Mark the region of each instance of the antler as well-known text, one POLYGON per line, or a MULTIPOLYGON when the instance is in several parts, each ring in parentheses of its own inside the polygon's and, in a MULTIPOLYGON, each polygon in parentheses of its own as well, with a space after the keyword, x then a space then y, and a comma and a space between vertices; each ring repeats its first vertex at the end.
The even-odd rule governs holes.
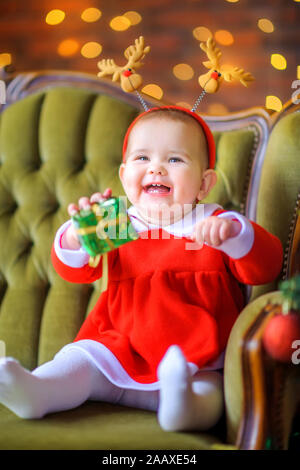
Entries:
POLYGON ((144 44, 144 38, 145 37, 141 36, 139 38, 135 40, 135 45, 132 45, 127 48, 124 53, 125 58, 129 61, 127 63, 124 69, 124 70, 128 68, 132 68, 136 69, 141 67, 143 64, 140 62, 150 50, 150 46, 145 47, 144 44))
POLYGON ((209 60, 209 61, 202 62, 204 66, 209 69, 216 69, 218 70, 220 66, 219 64, 219 60, 222 54, 222 53, 218 47, 217 47, 215 42, 211 36, 207 41, 205 45, 205 43, 200 43, 200 47, 206 54, 209 60))
POLYGON ((200 47, 206 54, 209 60, 202 63, 209 71, 199 76, 198 81, 203 90, 193 106, 192 111, 196 111, 196 110, 206 93, 213 93, 217 92, 224 78, 228 82, 235 80, 239 80, 247 88, 248 83, 255 80, 251 73, 243 71, 244 69, 237 67, 232 67, 232 69, 223 71, 219 61, 222 53, 211 36, 206 43, 200 43, 200 47))
POLYGON ((222 73, 224 77, 224 79, 228 82, 230 82, 234 80, 240 81, 240 83, 246 87, 248 87, 248 83, 254 81, 255 79, 250 72, 245 72, 243 68, 235 67, 233 69, 222 73))
POLYGON ((142 85, 142 77, 134 72, 135 69, 139 68, 143 65, 140 61, 150 50, 150 46, 145 47, 144 42, 144 37, 142 36, 135 40, 135 45, 131 45, 125 50, 124 55, 127 60, 127 64, 125 66, 121 67, 116 64, 113 59, 104 59, 99 61, 97 65, 100 71, 97 75, 99 77, 104 77, 108 75, 113 75, 112 80, 113 82, 120 80, 122 89, 127 92, 136 91, 138 87, 142 85))
POLYGON ((96 75, 99 77, 103 77, 109 75, 113 75, 112 80, 112 81, 116 81, 118 80, 123 69, 115 64, 114 60, 112 59, 104 59, 100 61, 99 61, 97 65, 100 70, 102 70, 96 75))

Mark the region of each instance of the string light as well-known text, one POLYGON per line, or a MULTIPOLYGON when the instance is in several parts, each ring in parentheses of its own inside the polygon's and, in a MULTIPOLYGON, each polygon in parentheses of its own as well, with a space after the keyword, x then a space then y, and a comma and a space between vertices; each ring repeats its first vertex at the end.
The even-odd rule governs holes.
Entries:
POLYGON ((118 17, 114 17, 110 22, 110 26, 113 30, 118 31, 124 31, 128 29, 131 25, 131 23, 129 19, 124 16, 116 16, 118 17))
POLYGON ((73 39, 66 39, 59 44, 58 49, 58 54, 65 57, 71 56, 75 54, 79 48, 79 45, 77 41, 73 39))
POLYGON ((189 80, 194 76, 194 72, 193 68, 190 65, 182 63, 181 64, 177 64, 177 65, 173 67, 173 73, 177 79, 178 78, 180 80, 189 80))
POLYGON ((276 96, 270 95, 268 96, 266 96, 266 103, 265 105, 267 109, 270 109, 279 112, 282 108, 282 103, 280 99, 276 96))
POLYGON ((102 13, 99 9, 95 8, 88 8, 84 10, 81 15, 81 19, 86 22, 94 22, 98 20, 102 15, 102 13))
POLYGON ((46 20, 45 20, 47 24, 52 25, 56 25, 60 23, 64 20, 65 16, 65 12, 61 10, 57 9, 54 9, 47 13, 46 20))
POLYGON ((131 25, 135 25, 139 24, 142 20, 142 18, 140 14, 134 11, 127 11, 123 16, 129 20, 131 25))
POLYGON ((95 42, 87 42, 81 49, 81 54, 86 58, 94 58, 100 55, 102 51, 102 47, 99 43, 95 42))
POLYGON ((1 53, 0 56, 0 67, 3 67, 7 65, 10 65, 12 61, 11 54, 7 53, 1 53))
POLYGON ((283 70, 286 69, 287 65, 287 62, 284 56, 276 53, 271 55, 271 63, 273 67, 279 70, 283 70))
POLYGON ((226 115, 228 112, 228 108, 224 105, 220 103, 213 103, 209 105, 208 109, 208 113, 212 115, 226 115))
POLYGON ((158 85, 152 84, 148 84, 141 90, 143 93, 148 95, 154 98, 159 100, 162 99, 163 95, 163 93, 162 89, 158 85))
POLYGON ((215 40, 220 44, 227 46, 232 45, 234 41, 233 35, 228 31, 226 30, 218 30, 215 34, 215 40))
POLYGON ((272 33, 274 30, 274 26, 272 22, 268 19, 266 18, 262 18, 258 20, 258 26, 261 30, 262 31, 266 33, 272 33))
POLYGON ((193 35, 197 40, 201 41, 206 42, 209 37, 212 37, 212 33, 208 28, 203 26, 200 26, 193 29, 193 35))
POLYGON ((227 64, 222 64, 220 68, 221 70, 221 72, 231 71, 233 68, 234 67, 230 64, 229 64, 225 63, 227 64))

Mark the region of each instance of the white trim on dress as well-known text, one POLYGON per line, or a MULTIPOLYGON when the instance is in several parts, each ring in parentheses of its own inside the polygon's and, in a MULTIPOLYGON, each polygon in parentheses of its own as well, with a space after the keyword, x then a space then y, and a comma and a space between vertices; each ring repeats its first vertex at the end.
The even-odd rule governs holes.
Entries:
MULTIPOLYGON (((119 387, 129 389, 148 391, 160 390, 160 382, 158 381, 146 384, 138 382, 132 379, 112 352, 103 344, 97 341, 86 339, 88 340, 80 340, 66 345, 57 353, 55 357, 66 353, 70 350, 79 349, 85 353, 96 366, 106 377, 110 382, 119 387)), ((200 369, 201 371, 208 370, 216 370, 224 368, 224 351, 218 358, 209 365, 200 369)), ((196 364, 189 362, 187 364, 192 375, 196 374, 199 369, 196 364)))

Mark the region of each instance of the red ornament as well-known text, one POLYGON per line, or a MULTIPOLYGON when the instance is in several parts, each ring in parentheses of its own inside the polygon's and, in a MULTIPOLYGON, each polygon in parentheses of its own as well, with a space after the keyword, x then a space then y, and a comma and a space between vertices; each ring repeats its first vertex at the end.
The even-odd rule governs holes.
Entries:
POLYGON ((219 73, 215 71, 211 73, 211 78, 215 79, 216 81, 218 79, 220 75, 219 74, 219 73))
POLYGON ((293 342, 296 340, 300 340, 300 314, 295 312, 291 311, 287 314, 277 314, 268 322, 262 338, 264 347, 267 352, 272 358, 281 362, 287 363, 292 361, 292 354, 296 351, 292 347, 293 342))
POLYGON ((130 77, 128 76, 132 75, 132 72, 129 68, 127 71, 126 69, 123 73, 123 75, 126 77, 130 77))

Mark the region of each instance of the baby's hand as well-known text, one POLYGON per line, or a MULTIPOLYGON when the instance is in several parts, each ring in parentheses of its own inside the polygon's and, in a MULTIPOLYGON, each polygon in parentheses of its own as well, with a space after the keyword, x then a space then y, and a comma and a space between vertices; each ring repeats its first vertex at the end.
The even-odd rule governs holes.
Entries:
MULTIPOLYGON (((100 192, 98 192, 93 194, 90 199, 87 197, 81 197, 78 202, 78 205, 71 203, 68 206, 68 215, 72 216, 78 213, 82 209, 90 209, 92 204, 96 202, 101 202, 111 197, 112 193, 111 189, 107 188, 102 195, 100 192)), ((62 248, 68 249, 75 250, 79 249, 81 245, 78 238, 75 228, 71 225, 64 233, 62 237, 61 242, 62 248)))
POLYGON ((214 216, 210 216, 197 223, 193 233, 190 238, 199 244, 207 243, 207 245, 214 246, 219 246, 223 242, 229 238, 237 236, 241 230, 241 226, 240 222, 214 216))

